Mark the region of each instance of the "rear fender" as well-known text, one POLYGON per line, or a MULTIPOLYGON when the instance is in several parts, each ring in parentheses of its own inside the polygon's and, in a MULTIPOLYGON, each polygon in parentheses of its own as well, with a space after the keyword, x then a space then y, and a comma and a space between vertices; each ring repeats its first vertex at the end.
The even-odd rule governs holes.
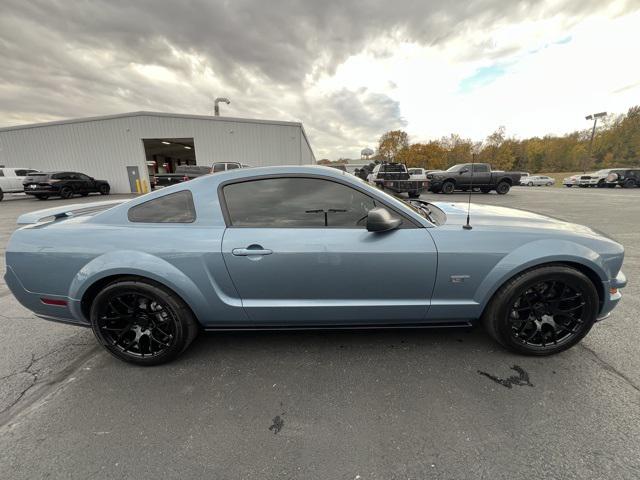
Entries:
POLYGON ((87 321, 90 319, 85 319, 81 309, 81 300, 87 290, 95 283, 107 277, 121 275, 134 275, 148 278, 168 287, 183 299, 192 310, 197 318, 206 318, 207 302, 205 297, 195 283, 180 270, 166 261, 156 256, 144 252, 122 250, 107 253, 97 257, 83 267, 76 275, 71 283, 68 296, 72 300, 70 308, 75 318, 87 321))

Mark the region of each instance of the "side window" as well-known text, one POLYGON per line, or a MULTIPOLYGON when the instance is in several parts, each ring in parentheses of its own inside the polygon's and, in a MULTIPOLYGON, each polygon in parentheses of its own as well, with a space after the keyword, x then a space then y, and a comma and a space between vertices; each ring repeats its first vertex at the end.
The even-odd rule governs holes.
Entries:
POLYGON ((348 186, 327 180, 310 178, 275 178, 249 181, 227 185, 222 189, 232 226, 263 228, 319 228, 330 227, 353 228, 364 228, 368 211, 377 205, 372 198, 348 186))
POLYGON ((77 179, 85 181, 89 181, 90 179, 87 175, 81 174, 76 174, 77 179))
POLYGON ((195 208, 191 191, 185 190, 170 194, 151 200, 130 208, 128 212, 128 219, 132 222, 155 223, 191 223, 195 221, 196 217, 195 208))
POLYGON ((221 172, 225 171, 225 164, 223 163, 215 163, 213 167, 213 171, 214 173, 221 172))
POLYGON ((488 167, 487 165, 475 164, 473 166, 473 171, 479 173, 485 173, 489 171, 488 167))
POLYGON ((66 173, 59 173, 52 175, 51 179, 64 180, 69 180, 70 178, 70 174, 65 172, 66 173))
POLYGON ((227 165, 227 170, 235 169, 239 168, 238 164, 230 163, 228 164, 227 165))

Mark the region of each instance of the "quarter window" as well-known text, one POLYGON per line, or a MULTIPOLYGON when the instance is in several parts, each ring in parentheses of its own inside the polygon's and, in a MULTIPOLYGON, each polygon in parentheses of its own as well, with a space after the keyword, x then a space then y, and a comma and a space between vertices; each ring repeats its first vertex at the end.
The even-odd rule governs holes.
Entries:
POLYGON ((196 217, 195 208, 192 195, 189 190, 184 190, 178 192, 166 195, 140 204, 129 209, 128 214, 128 219, 132 222, 155 223, 191 223, 195 221, 196 217))
POLYGON ((215 173, 225 171, 225 164, 223 163, 218 163, 213 165, 213 172, 215 173))
POLYGON ((255 180, 224 186, 223 193, 232 226, 243 227, 270 228, 322 228, 327 227, 350 228, 365 228, 367 212, 377 205, 373 199, 357 190, 339 183, 321 179, 292 177, 255 180))

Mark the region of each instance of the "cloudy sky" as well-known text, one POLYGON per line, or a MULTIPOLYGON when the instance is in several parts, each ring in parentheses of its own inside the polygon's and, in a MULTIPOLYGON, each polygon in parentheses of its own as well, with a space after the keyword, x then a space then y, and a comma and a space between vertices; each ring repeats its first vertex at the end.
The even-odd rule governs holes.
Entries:
POLYGON ((502 124, 509 134, 521 137, 566 132, 586 127, 585 114, 604 110, 619 113, 640 102, 640 0, 625 1, 587 0, 527 1, 503 0, 455 1, 450 0, 390 1, 309 0, 145 1, 91 0, 0 0, 0 126, 141 110, 212 114, 214 97, 227 95, 233 103, 222 106, 223 115, 303 121, 317 158, 357 157, 364 146, 374 147, 381 132, 399 127, 409 132, 412 142, 433 139, 455 132, 478 141, 502 124))

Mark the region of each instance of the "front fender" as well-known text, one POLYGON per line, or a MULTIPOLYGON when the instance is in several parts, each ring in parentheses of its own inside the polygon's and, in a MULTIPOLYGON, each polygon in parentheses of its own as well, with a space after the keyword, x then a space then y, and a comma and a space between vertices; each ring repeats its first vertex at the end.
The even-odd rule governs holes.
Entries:
POLYGON ((68 296, 71 300, 70 309, 75 318, 86 321, 81 309, 81 302, 82 298, 89 287, 104 278, 119 275, 136 275, 148 278, 168 287, 184 300, 199 318, 202 313, 206 312, 207 304, 206 298, 194 282, 175 266, 156 256, 138 251, 121 250, 106 253, 97 257, 85 265, 76 275, 70 285, 68 296))
POLYGON ((538 240, 524 244, 502 258, 486 276, 476 291, 474 297, 474 301, 481 305, 483 310, 495 292, 509 279, 526 270, 539 265, 557 262, 569 262, 582 265, 588 268, 597 274, 601 281, 605 282, 609 280, 605 259, 593 250, 581 244, 567 240, 559 240, 549 239, 547 240, 538 240))

